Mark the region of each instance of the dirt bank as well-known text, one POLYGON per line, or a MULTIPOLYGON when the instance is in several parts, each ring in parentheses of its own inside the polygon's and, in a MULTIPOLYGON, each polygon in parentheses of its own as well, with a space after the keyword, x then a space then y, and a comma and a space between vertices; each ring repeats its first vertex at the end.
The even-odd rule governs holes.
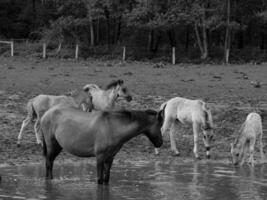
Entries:
MULTIPOLYGON (((152 63, 130 62, 125 64, 118 61, 85 60, 79 61, 50 59, 44 60, 31 58, 13 57, 15 58, 0 57, 0 160, 0 164, 25 164, 33 162, 39 162, 43 160, 41 147, 36 145, 32 127, 28 128, 23 138, 21 147, 17 148, 16 141, 22 120, 26 115, 25 107, 27 100, 41 93, 48 94, 62 94, 68 91, 79 88, 88 83, 95 83, 103 86, 115 79, 123 79, 134 96, 132 103, 119 102, 120 107, 135 109, 158 108, 163 101, 175 96, 181 96, 191 98, 200 98, 210 103, 216 126, 216 140, 212 153, 213 160, 220 161, 227 161, 229 156, 229 145, 234 132, 246 118, 246 114, 259 108, 265 109, 267 104, 267 85, 265 84, 267 71, 267 65, 175 65, 156 65, 152 63), (250 81, 260 81, 262 87, 256 88, 250 81)), ((143 136, 135 138, 126 144, 116 158, 117 161, 174 159, 189 160, 193 157, 192 151, 193 143, 191 127, 179 126, 179 132, 176 136, 181 157, 177 158, 171 156, 169 149, 169 139, 166 137, 160 156, 156 157, 152 146, 143 136)), ((59 160, 78 160, 80 159, 65 153, 58 157, 59 160)), ((204 149, 200 140, 200 151, 204 156, 204 149)), ((267 120, 265 118, 263 127, 266 127, 267 120)), ((265 152, 267 147, 265 144, 265 152)))

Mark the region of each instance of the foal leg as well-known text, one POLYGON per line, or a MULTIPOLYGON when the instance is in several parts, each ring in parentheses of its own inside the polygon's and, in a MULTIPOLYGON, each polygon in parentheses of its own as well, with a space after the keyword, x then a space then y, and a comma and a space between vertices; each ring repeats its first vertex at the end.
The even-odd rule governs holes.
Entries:
POLYGON ((255 139, 251 139, 249 143, 249 155, 250 153, 249 161, 252 167, 253 165, 254 167, 254 151, 255 143, 255 139))
POLYGON ((194 147, 193 151, 196 159, 200 159, 198 152, 198 137, 200 126, 198 124, 194 123, 193 124, 193 131, 194 143, 194 147))
POLYGON ((31 119, 28 115, 25 120, 23 120, 20 131, 18 137, 17 142, 17 146, 20 146, 20 144, 22 137, 23 132, 26 127, 31 121, 31 119))
POLYGON ((261 160, 262 162, 265 161, 265 158, 263 150, 263 143, 262 138, 263 134, 262 131, 261 131, 259 139, 259 144, 260 150, 261 160))
POLYGON ((43 143, 41 143, 40 132, 40 118, 38 117, 35 123, 34 127, 36 139, 38 145, 41 144, 43 143))
POLYGON ((171 149, 174 153, 176 157, 177 156, 179 155, 179 151, 177 150, 174 134, 176 129, 175 126, 176 126, 175 123, 176 122, 172 123, 170 131, 170 139, 171 145, 171 149))
POLYGON ((108 159, 104 162, 104 183, 106 186, 109 182, 110 175, 110 171, 113 161, 113 157, 108 159))
POLYGON ((97 166, 97 183, 99 184, 103 184, 103 176, 104 166, 104 162, 103 155, 98 155, 96 156, 97 166))
MULTIPOLYGON (((176 122, 174 121, 176 120, 172 120, 170 117, 166 117, 166 119, 165 119, 161 129, 162 136, 165 135, 169 128, 171 127, 172 123, 176 122)), ((158 155, 159 155, 159 148, 155 148, 155 154, 158 155)))

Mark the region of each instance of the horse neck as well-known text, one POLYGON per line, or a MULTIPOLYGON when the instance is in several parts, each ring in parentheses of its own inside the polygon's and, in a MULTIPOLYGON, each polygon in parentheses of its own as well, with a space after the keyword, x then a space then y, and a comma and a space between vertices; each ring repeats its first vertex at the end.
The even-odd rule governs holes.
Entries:
POLYGON ((84 93, 83 95, 80 91, 78 94, 72 96, 73 99, 75 103, 79 106, 83 103, 85 103, 85 98, 84 93))
POLYGON ((126 131, 123 135, 121 139, 124 143, 132 138, 137 136, 143 133, 144 133, 147 128, 151 123, 151 121, 149 119, 145 118, 137 118, 133 120, 123 129, 126 131), (126 127, 130 127, 131 129, 132 130, 127 130, 128 128, 126 127))
POLYGON ((101 90, 93 92, 92 93, 94 104, 95 104, 99 105, 95 107, 100 107, 102 109, 109 109, 114 107, 114 104, 117 98, 114 88, 110 88, 112 89, 105 90, 101 90))
POLYGON ((235 144, 236 145, 240 144, 242 147, 243 148, 247 140, 247 137, 245 133, 243 132, 246 131, 245 128, 245 124, 244 122, 239 130, 237 138, 235 144))

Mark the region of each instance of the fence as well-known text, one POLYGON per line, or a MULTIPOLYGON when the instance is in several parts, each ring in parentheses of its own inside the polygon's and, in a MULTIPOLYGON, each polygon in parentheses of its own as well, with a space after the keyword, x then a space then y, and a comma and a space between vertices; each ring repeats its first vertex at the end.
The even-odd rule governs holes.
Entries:
POLYGON ((88 57, 107 56, 110 58, 118 58, 125 62, 128 59, 134 59, 136 60, 146 58, 153 59, 153 58, 166 61, 175 64, 176 62, 176 47, 162 47, 153 52, 149 51, 146 47, 142 47, 122 45, 106 46, 108 45, 101 45, 93 47, 82 45, 84 44, 69 44, 62 47, 64 45, 53 43, 49 43, 35 42, 24 39, 15 39, 10 41, 0 41, 0 55, 3 54, 6 56, 12 56, 16 55, 23 56, 36 56, 44 59, 48 57, 52 57, 59 56, 65 58, 73 58, 78 59, 81 57, 85 58, 88 57))

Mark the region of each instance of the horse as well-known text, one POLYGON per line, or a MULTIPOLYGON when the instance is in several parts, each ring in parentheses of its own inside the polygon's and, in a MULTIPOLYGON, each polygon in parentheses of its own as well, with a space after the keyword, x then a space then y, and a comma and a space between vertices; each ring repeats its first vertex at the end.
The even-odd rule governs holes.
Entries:
MULTIPOLYGON (((212 141, 214 133, 213 132, 214 127, 211 112, 206 103, 201 100, 193 100, 180 97, 174 97, 161 105, 161 110, 164 110, 164 122, 161 130, 163 135, 169 130, 171 145, 171 149, 174 153, 174 155, 179 156, 179 151, 177 150, 174 136, 175 130, 175 123, 179 122, 183 124, 192 124, 193 129, 194 143, 194 147, 193 151, 196 159, 200 159, 198 152, 198 137, 200 132, 204 133, 203 134, 203 141, 206 148, 206 156, 209 160, 210 156, 210 142, 212 141)), ((155 149, 156 156, 159 154, 159 149, 155 149)))
POLYGON ((249 162, 253 167, 254 165, 254 150, 257 137, 259 138, 259 142, 260 148, 261 159, 264 160, 263 145, 262 139, 263 135, 262 126, 262 121, 261 117, 258 113, 252 112, 253 113, 249 113, 245 121, 242 125, 238 132, 237 138, 235 139, 234 143, 231 143, 231 152, 233 164, 236 165, 240 164, 242 166, 244 163, 247 151, 248 149, 250 154, 249 158, 249 162))
POLYGON ((40 120, 43 114, 50 108, 56 105, 67 106, 72 106, 83 109, 84 110, 92 110, 92 97, 87 93, 83 91, 79 91, 81 92, 72 93, 71 95, 62 95, 58 96, 52 95, 47 95, 41 94, 29 100, 26 107, 27 109, 27 117, 23 120, 17 141, 17 145, 19 148, 24 130, 28 124, 33 123, 35 119, 34 129, 37 142, 37 144, 41 144, 41 140, 39 135, 38 132, 40 125, 40 120))
POLYGON ((113 81, 109 84, 107 85, 105 89, 101 89, 100 87, 95 84, 88 84, 83 87, 84 91, 89 93, 92 97, 93 109, 96 110, 110 110, 114 108, 116 100, 120 98, 126 99, 129 103, 132 99, 132 97, 130 94, 128 90, 124 85, 124 81, 119 79, 120 80, 113 81))
POLYGON ((160 147, 163 142, 161 132, 161 128, 163 121, 162 111, 157 112, 152 110, 140 111, 105 111, 83 112, 76 108, 67 107, 63 108, 55 106, 45 113, 41 120, 41 134, 43 138, 43 151, 46 163, 46 179, 53 179, 52 169, 55 158, 58 156, 62 149, 78 157, 96 157, 97 177, 97 184, 108 184, 109 180, 111 166, 114 158, 125 142, 138 135, 143 134, 148 137, 155 147, 160 147))

